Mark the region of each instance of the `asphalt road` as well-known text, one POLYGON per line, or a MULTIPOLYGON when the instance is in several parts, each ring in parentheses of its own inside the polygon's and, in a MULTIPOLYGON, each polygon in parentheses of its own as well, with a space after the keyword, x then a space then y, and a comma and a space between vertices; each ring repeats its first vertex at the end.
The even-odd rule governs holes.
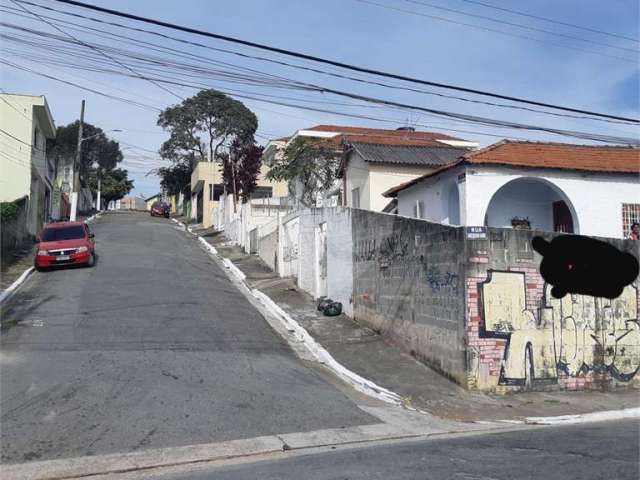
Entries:
POLYGON ((106 214, 91 226, 96 233, 98 260, 95 268, 67 269, 35 274, 2 311, 3 329, 0 342, 1 461, 10 463, 188 445, 267 435, 375 423, 379 422, 356 407, 348 398, 311 369, 302 364, 194 240, 165 219, 155 219, 143 214, 106 214))
POLYGON ((559 427, 446 439, 434 439, 418 442, 394 444, 293 457, 285 460, 244 464, 231 467, 196 471, 153 477, 161 480, 271 480, 297 479, 314 480, 409 480, 520 480, 531 479, 554 480, 586 480, 597 479, 636 480, 640 478, 639 455, 639 422, 621 422, 559 427))

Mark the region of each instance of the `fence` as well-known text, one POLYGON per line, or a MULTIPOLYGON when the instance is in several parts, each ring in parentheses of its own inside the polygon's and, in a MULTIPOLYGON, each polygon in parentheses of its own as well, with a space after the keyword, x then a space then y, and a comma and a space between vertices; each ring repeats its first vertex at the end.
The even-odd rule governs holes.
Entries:
MULTIPOLYGON (((298 287, 316 298, 325 295, 342 303, 346 314, 394 339, 405 350, 466 388, 503 393, 523 389, 597 389, 640 384, 640 325, 638 321, 638 279, 624 290, 621 296, 613 300, 568 294, 561 300, 555 299, 538 272, 540 256, 531 249, 531 238, 538 232, 482 227, 464 228, 356 209, 333 207, 294 210, 282 209, 266 223, 250 224, 260 216, 253 214, 243 218, 246 251, 254 251, 281 276, 295 276, 298 287)), ((603 239, 620 249, 639 258, 639 241, 603 239)), ((232 222, 228 225, 237 239, 238 224, 232 222)), ((542 232, 548 239, 559 234, 542 232)))

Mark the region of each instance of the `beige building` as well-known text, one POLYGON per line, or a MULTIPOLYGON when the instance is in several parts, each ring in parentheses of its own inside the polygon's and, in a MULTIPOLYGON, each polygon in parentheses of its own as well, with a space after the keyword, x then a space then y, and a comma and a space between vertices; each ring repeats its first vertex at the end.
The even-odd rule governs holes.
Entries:
MULTIPOLYGON (((217 162, 201 161, 196 164, 191 176, 191 201, 190 218, 203 225, 204 229, 214 225, 215 211, 219 207, 220 197, 224 194, 224 190, 221 165, 217 162)), ((257 180, 257 186, 252 194, 252 198, 277 197, 287 196, 287 187, 285 182, 273 182, 265 179, 270 167, 263 164, 257 180)))
POLYGON ((52 161, 47 160, 46 151, 46 140, 55 138, 56 128, 45 97, 2 93, 0 99, 0 201, 6 202, 28 197, 27 231, 35 235, 48 219, 51 211, 51 200, 56 167, 52 161))
MULTIPOLYGON (((324 192, 318 192, 315 201, 316 206, 340 205, 375 211, 396 212, 396 201, 384 197, 383 193, 396 185, 407 182, 456 160, 461 155, 478 146, 477 142, 469 142, 438 133, 416 131, 410 127, 404 127, 397 129, 383 129, 330 125, 318 125, 313 127, 296 131, 292 137, 273 140, 268 144, 263 155, 264 162, 268 164, 279 158, 288 144, 298 137, 308 137, 326 140, 328 146, 335 147, 336 156, 341 156, 342 161, 340 174, 341 178, 332 185, 327 185, 324 192)), ((296 182, 296 191, 302 191, 301 186, 296 182)))

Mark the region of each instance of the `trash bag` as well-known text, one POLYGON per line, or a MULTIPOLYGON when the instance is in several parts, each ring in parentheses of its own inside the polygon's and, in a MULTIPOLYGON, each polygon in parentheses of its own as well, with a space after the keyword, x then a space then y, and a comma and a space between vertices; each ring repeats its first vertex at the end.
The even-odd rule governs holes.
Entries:
POLYGON ((322 296, 324 297, 320 297, 317 307, 318 311, 324 311, 324 309, 334 301, 332 299, 322 296))
POLYGON ((324 315, 327 316, 336 316, 341 314, 342 312, 342 304, 339 302, 331 302, 323 311, 324 315))

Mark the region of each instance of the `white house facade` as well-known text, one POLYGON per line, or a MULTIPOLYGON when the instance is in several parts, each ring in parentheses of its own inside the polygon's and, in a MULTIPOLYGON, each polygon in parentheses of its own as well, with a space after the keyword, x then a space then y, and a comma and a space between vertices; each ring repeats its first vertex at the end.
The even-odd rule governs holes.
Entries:
POLYGON ((388 191, 387 196, 397 196, 399 214, 454 225, 505 227, 518 226, 535 230, 554 231, 618 238, 627 237, 632 222, 640 220, 640 150, 626 147, 600 147, 522 142, 501 142, 486 149, 467 154, 455 165, 441 169, 388 191))

